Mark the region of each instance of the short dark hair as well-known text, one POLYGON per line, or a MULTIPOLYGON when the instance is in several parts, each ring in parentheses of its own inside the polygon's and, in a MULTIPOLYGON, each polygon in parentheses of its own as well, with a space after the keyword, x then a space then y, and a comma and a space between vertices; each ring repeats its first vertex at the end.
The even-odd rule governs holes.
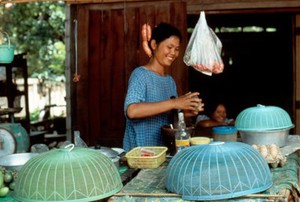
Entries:
POLYGON ((156 42, 158 44, 168 38, 172 36, 176 36, 180 39, 180 43, 182 41, 182 37, 181 32, 177 28, 170 24, 162 22, 153 28, 152 33, 152 38, 150 39, 154 39, 156 42))
POLYGON ((207 114, 210 118, 211 116, 216 110, 219 105, 223 105, 226 109, 226 104, 222 101, 218 100, 220 101, 211 100, 210 102, 206 103, 205 108, 206 116, 207 114))

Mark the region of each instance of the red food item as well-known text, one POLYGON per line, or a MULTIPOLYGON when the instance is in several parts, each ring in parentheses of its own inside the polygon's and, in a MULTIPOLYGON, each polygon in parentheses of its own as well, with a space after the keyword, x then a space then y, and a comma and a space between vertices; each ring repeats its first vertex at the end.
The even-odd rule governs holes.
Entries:
POLYGON ((149 46, 148 41, 144 41, 142 42, 142 46, 144 50, 144 51, 148 56, 149 58, 152 57, 152 52, 149 46))
POLYGON ((147 41, 150 41, 151 39, 152 33, 151 26, 148 24, 146 24, 146 29, 147 41))
POLYGON ((197 70, 201 72, 202 71, 206 72, 210 72, 216 74, 222 73, 224 68, 224 64, 222 63, 215 62, 212 66, 213 67, 209 67, 202 64, 193 64, 192 66, 197 70))
POLYGON ((142 40, 143 41, 147 41, 147 24, 143 24, 141 32, 142 40))
POLYGON ((76 74, 78 73, 75 73, 73 78, 73 82, 79 82, 80 78, 80 75, 76 74))
POLYGON ((155 156, 155 152, 153 152, 153 151, 142 148, 141 151, 141 156, 146 157, 155 156))
POLYGON ((142 45, 143 49, 148 56, 151 57, 152 57, 152 51, 149 46, 149 43, 148 43, 151 39, 152 32, 151 27, 149 24, 143 24, 141 32, 142 40, 142 45))
POLYGON ((141 154, 142 158, 143 157, 155 156, 153 154, 141 154))

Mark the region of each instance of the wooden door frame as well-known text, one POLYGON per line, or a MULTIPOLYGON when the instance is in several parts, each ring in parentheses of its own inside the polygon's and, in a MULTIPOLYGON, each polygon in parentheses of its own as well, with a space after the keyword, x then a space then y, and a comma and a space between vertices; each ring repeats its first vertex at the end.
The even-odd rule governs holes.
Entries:
POLYGON ((295 27, 294 25, 295 34, 293 38, 294 38, 294 63, 294 94, 295 100, 294 98, 295 113, 294 111, 295 117, 295 130, 294 128, 295 134, 300 134, 300 14, 296 15, 295 16, 295 27))

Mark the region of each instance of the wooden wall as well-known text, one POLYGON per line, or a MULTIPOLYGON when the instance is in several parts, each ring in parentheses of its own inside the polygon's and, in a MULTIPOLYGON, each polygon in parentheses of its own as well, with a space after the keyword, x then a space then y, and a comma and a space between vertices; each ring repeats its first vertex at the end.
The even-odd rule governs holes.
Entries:
MULTIPOLYGON (((282 12, 299 12, 300 0, 194 0, 168 0, 164 1, 152 0, 83 0, 70 0, 66 12, 68 16, 66 23, 67 62, 66 74, 68 78, 67 88, 68 116, 67 123, 68 139, 72 140, 72 134, 74 130, 79 130, 83 138, 90 146, 97 143, 108 146, 122 146, 122 142, 125 125, 123 106, 128 79, 131 72, 136 66, 146 63, 147 57, 142 51, 139 38, 140 28, 143 23, 148 22, 153 25, 161 21, 166 21, 172 23, 183 31, 183 35, 185 36, 187 14, 198 14, 202 9, 211 14, 227 13, 282 12), (74 39, 74 27, 73 20, 78 19, 78 72, 82 77, 77 84, 71 81, 75 70, 74 39)), ((170 71, 177 83, 180 94, 188 90, 188 69, 179 59, 170 71)), ((186 41, 184 41, 181 52, 183 57, 186 41)), ((297 44, 295 49, 299 50, 298 38, 297 44)), ((299 66, 299 60, 295 64, 299 66)), ((300 116, 298 112, 298 120, 300 116)))
MULTIPOLYGON (((70 30, 73 30, 72 20, 77 18, 78 26, 78 73, 81 77, 79 82, 70 84, 71 89, 69 93, 71 116, 71 130, 79 130, 84 140, 90 145, 100 144, 107 146, 116 146, 121 147, 125 126, 125 122, 123 106, 127 88, 128 79, 133 69, 138 66, 145 64, 149 60, 141 47, 140 31, 142 24, 147 22, 153 26, 163 21, 171 23, 183 31, 183 39, 181 54, 179 57, 183 57, 184 49, 187 40, 186 25, 186 7, 184 3, 178 3, 174 1, 163 1, 157 4, 151 4, 147 3, 135 5, 128 4, 124 8, 124 4, 104 5, 93 4, 89 5, 74 5, 70 7, 70 17, 69 21, 71 24, 70 30)), ((169 72, 175 79, 177 83, 179 93, 187 92, 188 88, 188 83, 186 79, 188 74, 188 69, 184 64, 182 59, 176 61, 169 72)), ((75 71, 74 63, 74 36, 70 35, 69 45, 73 47, 70 51, 70 80, 75 71)))

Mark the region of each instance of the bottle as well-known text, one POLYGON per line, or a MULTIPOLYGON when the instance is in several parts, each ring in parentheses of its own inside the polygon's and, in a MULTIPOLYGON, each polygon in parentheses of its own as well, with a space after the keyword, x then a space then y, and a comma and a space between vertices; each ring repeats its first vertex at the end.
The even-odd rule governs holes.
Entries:
POLYGON ((87 148, 88 147, 86 143, 85 143, 83 139, 81 139, 80 134, 80 132, 78 131, 74 131, 74 142, 76 147, 82 147, 87 148))
POLYGON ((190 135, 186 130, 186 126, 184 118, 184 116, 183 112, 179 112, 178 115, 178 129, 175 135, 175 138, 176 152, 180 152, 183 149, 190 146, 190 135))

